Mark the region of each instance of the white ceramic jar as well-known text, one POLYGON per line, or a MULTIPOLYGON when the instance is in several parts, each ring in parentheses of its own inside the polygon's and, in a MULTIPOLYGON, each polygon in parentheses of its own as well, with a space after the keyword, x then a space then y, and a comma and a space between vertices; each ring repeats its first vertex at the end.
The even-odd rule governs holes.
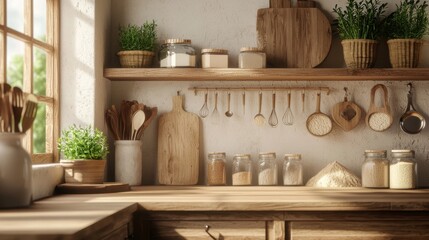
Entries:
POLYGON ((196 66, 196 56, 195 49, 191 45, 191 39, 167 39, 161 47, 159 54, 160 62, 160 68, 192 68, 196 66))
POLYGON ((139 140, 116 140, 115 143, 115 180, 119 182, 126 183, 132 186, 141 185, 142 179, 142 142, 139 140))
POLYGON ((264 51, 262 49, 253 47, 244 47, 240 49, 239 60, 239 68, 252 69, 266 68, 266 55, 264 51))
POLYGON ((228 51, 224 49, 203 49, 201 50, 202 58, 202 68, 228 68, 228 51))
POLYGON ((22 146, 21 142, 25 134, 5 133, 0 133, 0 208, 7 208, 26 207, 31 204, 32 196, 32 164, 30 156, 26 150, 22 146))

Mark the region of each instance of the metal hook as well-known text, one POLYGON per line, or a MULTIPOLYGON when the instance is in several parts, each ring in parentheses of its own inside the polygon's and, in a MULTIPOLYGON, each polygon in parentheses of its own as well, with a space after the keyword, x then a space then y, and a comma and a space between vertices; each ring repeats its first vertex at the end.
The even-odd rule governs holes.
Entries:
POLYGON ((412 89, 413 87, 411 82, 406 85, 409 87, 409 92, 411 95, 412 89))
POLYGON ((205 225, 205 231, 210 237, 212 239, 216 240, 216 239, 213 235, 209 233, 210 227, 209 225, 205 225))
POLYGON ((177 96, 180 96, 180 90, 177 91, 177 96))

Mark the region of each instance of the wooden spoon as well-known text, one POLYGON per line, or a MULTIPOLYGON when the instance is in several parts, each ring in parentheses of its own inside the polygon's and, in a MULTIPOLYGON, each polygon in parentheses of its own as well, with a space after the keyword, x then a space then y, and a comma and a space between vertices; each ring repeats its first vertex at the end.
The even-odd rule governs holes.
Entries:
POLYGON ((388 91, 385 85, 381 84, 376 84, 371 90, 370 102, 370 106, 366 118, 366 123, 368 127, 375 131, 381 132, 387 130, 391 126, 393 122, 393 118, 391 112, 388 100, 388 91), (374 102, 375 94, 378 89, 382 89, 383 93, 384 93, 383 106, 377 107, 374 102))
POLYGON ((144 123, 146 117, 144 111, 140 110, 138 110, 133 114, 132 121, 132 140, 136 140, 138 130, 141 128, 144 123))
POLYGON ((31 128, 35 118, 36 118, 38 101, 36 97, 34 95, 30 94, 27 97, 26 103, 25 105, 25 109, 22 122, 22 131, 23 133, 27 131, 27 130, 31 128))

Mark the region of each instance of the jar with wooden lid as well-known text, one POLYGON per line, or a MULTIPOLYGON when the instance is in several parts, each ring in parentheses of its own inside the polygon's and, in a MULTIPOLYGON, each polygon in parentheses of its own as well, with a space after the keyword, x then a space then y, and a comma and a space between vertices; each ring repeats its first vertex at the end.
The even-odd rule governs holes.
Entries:
POLYGON ((236 154, 233 159, 232 166, 232 185, 252 185, 252 174, 253 168, 250 154, 236 154))
POLYGON ((270 153, 260 153, 259 155, 258 168, 258 185, 277 185, 278 183, 278 174, 276 158, 276 154, 272 152, 268 152, 270 153))
POLYGON ((264 51, 262 49, 253 47, 244 47, 240 49, 239 60, 239 68, 254 69, 265 68, 266 66, 266 55, 264 51))
POLYGON ((391 189, 415 189, 417 186, 417 181, 418 177, 417 172, 417 163, 415 160, 415 154, 413 150, 391 150, 391 157, 392 159, 390 163, 390 178, 389 183, 391 189))
POLYGON ((389 161, 387 158, 387 150, 365 150, 365 159, 362 165, 362 187, 373 188, 389 188, 389 161))
POLYGON ((160 65, 161 68, 176 68, 184 67, 182 68, 191 67, 196 67, 196 54, 195 50, 191 45, 191 39, 167 39, 161 47, 161 49, 159 53, 160 65))
POLYGON ((226 154, 223 152, 219 152, 215 153, 208 153, 207 172, 207 185, 226 185, 226 154))
POLYGON ((296 186, 303 185, 303 168, 301 160, 301 154, 285 154, 284 156, 283 169, 283 184, 287 186, 296 186))
POLYGON ((228 68, 228 51, 225 49, 203 49, 201 50, 202 56, 202 68, 228 68))

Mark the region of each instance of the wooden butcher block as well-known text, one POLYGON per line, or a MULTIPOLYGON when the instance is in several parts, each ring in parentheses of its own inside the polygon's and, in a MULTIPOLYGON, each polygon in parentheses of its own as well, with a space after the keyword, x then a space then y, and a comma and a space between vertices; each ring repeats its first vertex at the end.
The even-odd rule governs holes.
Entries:
POLYGON ((305 68, 312 68, 318 66, 326 57, 330 51, 332 38, 331 27, 328 19, 319 9, 315 8, 313 1, 298 1, 296 8, 286 8, 290 5, 290 0, 271 0, 270 4, 272 8, 259 9, 257 15, 258 46, 264 49, 267 55, 267 66, 272 67, 305 68), (280 6, 284 8, 275 8, 280 6))
POLYGON ((193 185, 197 184, 199 175, 199 144, 200 128, 199 117, 195 114, 186 112, 183 108, 183 96, 173 96, 173 107, 172 111, 164 114, 159 118, 158 135, 158 159, 157 163, 158 177, 159 184, 170 185, 193 185))

